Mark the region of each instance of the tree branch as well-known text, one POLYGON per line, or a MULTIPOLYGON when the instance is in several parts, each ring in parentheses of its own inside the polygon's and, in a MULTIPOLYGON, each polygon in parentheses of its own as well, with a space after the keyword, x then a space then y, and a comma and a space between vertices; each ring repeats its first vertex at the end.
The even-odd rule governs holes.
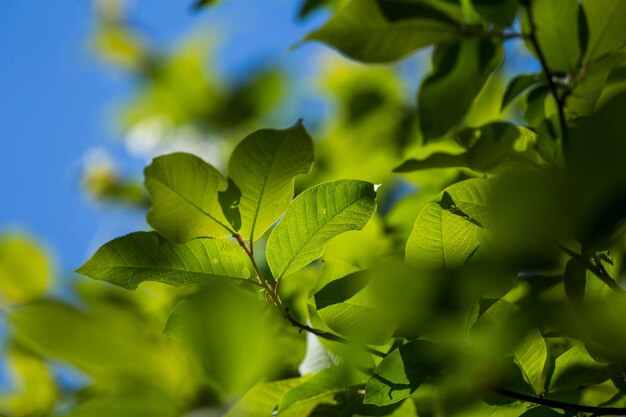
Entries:
MULTIPOLYGON (((341 343, 347 345, 355 345, 354 343, 347 339, 335 334, 320 329, 314 328, 299 321, 292 316, 288 307, 285 307, 278 293, 278 280, 276 286, 273 287, 270 282, 264 278, 253 256, 252 243, 249 248, 240 234, 232 234, 249 258, 256 273, 259 282, 265 291, 271 302, 280 311, 282 315, 293 327, 297 328, 301 331, 305 331, 327 340, 341 343)), ((388 354, 370 347, 366 345, 356 345, 369 353, 385 358, 388 354)))
POLYGON ((530 31, 527 37, 535 50, 550 91, 556 103, 557 107, 558 117, 562 135, 562 146, 564 154, 569 154, 570 148, 569 138, 564 110, 564 99, 559 96, 557 86, 554 77, 549 68, 544 54, 539 44, 536 34, 536 28, 532 13, 531 0, 519 0, 527 13, 530 31))
POLYGON ((598 264, 591 263, 589 259, 582 255, 575 252, 564 246, 560 244, 557 244, 558 247, 566 253, 572 258, 578 261, 582 264, 591 272, 595 275, 610 288, 616 292, 620 293, 624 293, 625 291, 608 273, 602 264, 598 263, 598 264))
POLYGON ((613 416, 626 415, 626 408, 603 407, 589 406, 577 404, 567 403, 555 400, 546 399, 517 392, 502 388, 494 388, 494 392, 500 395, 515 399, 521 401, 528 402, 548 407, 579 412, 591 413, 596 416, 613 416))

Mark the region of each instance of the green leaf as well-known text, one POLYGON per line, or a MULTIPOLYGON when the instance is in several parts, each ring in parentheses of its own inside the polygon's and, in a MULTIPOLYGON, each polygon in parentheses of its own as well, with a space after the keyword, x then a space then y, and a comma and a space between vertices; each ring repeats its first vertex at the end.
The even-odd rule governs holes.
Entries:
POLYGON ((510 26, 514 22, 518 7, 518 2, 515 0, 472 0, 473 7, 479 15, 486 20, 502 27, 510 26))
POLYGON ((119 386, 124 383, 147 388, 151 386, 172 392, 179 392, 180 386, 188 382, 189 372, 181 356, 176 353, 169 339, 149 326, 144 316, 140 317, 121 307, 119 303, 109 304, 100 303, 90 311, 83 311, 54 301, 38 301, 19 308, 10 315, 9 320, 12 336, 22 346, 39 355, 71 364, 94 378, 96 383, 105 386, 119 386))
POLYGON ((202 283, 215 279, 230 279, 245 280, 251 275, 248 266, 248 261, 243 252, 235 243, 227 240, 209 239, 194 239, 183 245, 169 242, 154 232, 137 232, 113 240, 101 247, 77 272, 94 279, 101 280, 129 289, 136 289, 141 282, 154 281, 177 286, 202 283))
MULTIPOLYGON (((544 339, 538 329, 532 328, 516 343, 514 343, 511 352, 515 362, 519 367, 526 381, 532 388, 536 394, 542 393, 544 383, 543 372, 548 356, 546 344, 544 339)), ((489 307, 482 315, 477 322, 478 325, 491 324, 499 334, 501 338, 509 340, 516 336, 510 333, 520 330, 509 328, 513 324, 520 324, 515 321, 521 310, 513 304, 502 300, 498 300, 489 307)), ((493 343, 497 343, 494 339, 493 343)))
MULTIPOLYGON (((597 300, 601 294, 605 293, 609 290, 608 286, 601 281, 597 276, 590 271, 578 259, 571 259, 567 262, 564 278, 564 285, 567 296, 574 304, 581 304, 584 300, 589 301, 596 299, 597 300)), ((606 268, 610 271, 611 268, 606 268)))
POLYGON ((343 391, 348 387, 365 383, 367 379, 366 374, 355 370, 342 365, 322 370, 312 376, 312 378, 287 392, 283 397, 278 407, 278 416, 292 406, 304 400, 310 400, 315 397, 331 395, 343 391))
POLYGON ((282 380, 269 383, 262 383, 257 385, 252 388, 234 405, 224 414, 224 417, 254 417, 271 416, 283 395, 291 389, 301 384, 307 378, 294 378, 292 379, 282 380))
POLYGON ((62 414, 62 417, 109 417, 113 416, 118 417, 177 417, 179 413, 178 407, 174 399, 163 396, 163 394, 156 391, 149 391, 142 389, 134 389, 129 392, 117 393, 93 396, 81 402, 67 414, 62 414))
POLYGON ((436 268, 454 268, 462 266, 472 257, 479 247, 484 234, 483 226, 486 219, 487 210, 486 201, 489 189, 488 180, 480 179, 471 179, 453 185, 447 188, 440 200, 427 203, 416 219, 413 229, 407 243, 405 256, 408 263, 417 266, 436 268))
POLYGON ((145 185, 154 204, 147 217, 149 224, 168 240, 183 243, 198 237, 222 237, 230 235, 234 232, 225 218, 218 200, 218 192, 227 190, 228 184, 226 178, 217 170, 210 165, 194 155, 182 153, 174 153, 156 158, 145 170, 145 185))
POLYGON ((579 37, 579 7, 577 1, 563 0, 532 0, 531 5, 532 17, 535 23, 537 40, 546 60, 550 70, 556 72, 570 73, 575 71, 581 59, 581 51, 579 37))
MULTIPOLYGON (((425 46, 455 39, 459 37, 459 25, 450 18, 433 9, 425 18, 420 15, 411 16, 408 18, 391 21, 384 15, 380 5, 388 2, 372 0, 352 0, 347 6, 337 12, 322 28, 309 34, 305 39, 323 42, 337 49, 344 54, 354 59, 366 62, 388 62, 400 59, 425 46)), ((428 9, 427 4, 421 5, 421 10, 428 9)))
POLYGON ((613 373, 609 366, 599 363, 592 358, 587 351, 582 343, 576 342, 574 346, 556 358, 552 375, 550 381, 549 392, 557 392, 578 389, 583 386, 598 384, 609 379, 613 373))
POLYGON ((433 54, 433 69, 429 76, 424 80, 418 94, 418 113, 421 129, 426 140, 440 137, 460 123, 468 111, 472 103, 483 87, 489 77, 501 63, 503 55, 503 50, 501 44, 490 40, 480 39, 470 39, 451 43, 438 45, 433 54), (454 100, 449 99, 454 96, 454 100))
POLYGON ((586 18, 588 29, 588 41, 584 61, 589 62, 605 54, 615 52, 626 44, 626 7, 626 3, 622 0, 582 0, 581 2, 586 18))
POLYGON ((15 303, 23 303, 31 301, 43 296, 51 283, 53 273, 51 263, 43 249, 33 241, 23 236, 15 235, 0 236, 0 302, 15 303))
POLYGON ((626 61, 626 55, 622 52, 614 52, 605 54, 586 64, 584 68, 573 81, 573 86, 571 92, 567 97, 565 103, 565 107, 566 111, 576 117, 586 116, 590 115, 593 111, 597 102, 600 97, 610 72, 621 64, 626 61))
POLYGON ((364 403, 380 406, 384 406, 396 403, 406 398, 430 377, 440 374, 443 365, 441 348, 434 343, 422 340, 417 340, 403 345, 386 356, 375 369, 373 374, 366 385, 364 403))
POLYGON ((298 12, 298 18, 303 19, 307 18, 310 14, 323 7, 331 5, 335 0, 303 0, 298 12))
POLYGON ((382 311, 372 288, 367 285, 373 280, 369 270, 360 271, 330 282, 315 295, 315 303, 318 315, 329 328, 350 338, 372 344, 381 345, 387 342, 397 328, 397 324, 386 314, 382 311))
POLYGON ((520 74, 512 79, 507 86, 502 100, 501 109, 503 109, 511 102, 517 97, 529 88, 540 82, 540 78, 535 74, 520 74))
POLYGON ((435 153, 422 160, 409 159, 392 171, 402 173, 434 168, 466 167, 476 171, 487 172, 497 168, 500 164, 508 162, 539 162, 538 156, 533 150, 535 143, 536 135, 528 129, 508 123, 496 122, 477 128, 469 128, 459 132, 457 136, 459 141, 464 147, 468 148, 467 152, 460 154, 435 153))
POLYGON ((237 185, 241 192, 241 198, 238 207, 241 218, 240 234, 252 242, 259 237, 284 213, 293 197, 295 175, 309 173, 314 160, 313 141, 300 122, 293 127, 285 130, 273 130, 267 129, 256 131, 242 140, 233 151, 228 167, 229 176, 237 185))
POLYGON ((363 229, 376 210, 376 194, 374 185, 368 182, 356 180, 338 180, 320 184, 305 191, 294 199, 281 221, 272 232, 268 240, 266 253, 268 264, 274 276, 279 279, 300 269, 323 255, 325 244, 332 238, 347 231, 363 229))

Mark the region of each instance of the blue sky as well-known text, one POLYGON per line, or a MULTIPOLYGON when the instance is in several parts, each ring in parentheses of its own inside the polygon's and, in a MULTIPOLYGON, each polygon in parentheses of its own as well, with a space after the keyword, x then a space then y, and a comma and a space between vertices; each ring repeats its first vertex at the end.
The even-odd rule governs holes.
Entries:
MULTIPOLYGON (((104 147, 132 173, 139 173, 144 162, 130 159, 121 145, 119 135, 110 125, 111 109, 133 90, 133 80, 121 73, 112 72, 96 59, 88 47, 88 37, 93 27, 93 4, 87 0, 44 1, 39 0, 1 0, 0 5, 0 190, 0 232, 23 231, 43 242, 53 254, 61 272, 76 268, 96 246, 109 239, 145 226, 142 213, 130 213, 117 209, 97 207, 88 202, 80 186, 81 162, 91 148, 104 147)), ((310 29, 320 24, 325 16, 317 15, 303 25, 294 20, 296 3, 292 0, 228 0, 216 7, 198 14, 191 13, 188 6, 191 1, 151 0, 134 0, 130 9, 131 23, 159 46, 171 45, 194 28, 208 28, 221 37, 215 64, 224 76, 238 77, 258 62, 299 63, 301 68, 320 47, 311 44, 288 54, 287 49, 310 29)))

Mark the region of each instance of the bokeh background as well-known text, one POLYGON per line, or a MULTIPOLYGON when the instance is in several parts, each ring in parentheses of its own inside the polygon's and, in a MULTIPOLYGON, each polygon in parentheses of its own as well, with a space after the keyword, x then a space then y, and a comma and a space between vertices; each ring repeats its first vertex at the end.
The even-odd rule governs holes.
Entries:
MULTIPOLYGON (((393 202, 419 189, 413 201, 427 199, 457 173, 416 174, 417 181, 391 180, 388 168, 401 161, 406 149, 420 142, 414 119, 415 94, 420 81, 429 68, 429 50, 424 50, 393 66, 359 66, 320 44, 300 42, 308 32, 320 26, 332 13, 325 7, 300 17, 302 2, 291 0, 228 0, 201 11, 193 11, 190 2, 159 0, 80 0, 68 1, 2 0, 0 8, 0 254, 17 248, 43 282, 31 295, 18 294, 21 302, 46 296, 75 305, 126 301, 129 313, 156 317, 153 328, 160 331, 177 294, 164 296, 156 285, 145 301, 129 300, 99 282, 96 290, 73 273, 103 243, 133 231, 150 229, 144 221, 147 201, 141 185, 143 169, 155 155, 180 150, 195 153, 222 168, 233 145, 245 135, 261 127, 286 128, 301 118, 316 139, 325 139, 318 151, 321 168, 308 181, 315 182, 332 178, 350 177, 388 183, 393 202)), ((41 363, 30 357, 16 369, 14 348, 4 319, 0 319, 0 334, 4 350, 14 353, 0 358, 0 394, 18 395, 0 405, 23 416, 39 415, 60 397, 68 409, 77 402, 75 394, 101 376, 65 357, 41 363), (42 404, 29 402, 34 394, 22 391, 31 377, 42 404)), ((465 123, 478 126, 502 117, 499 103, 511 67, 517 72, 536 71, 539 65, 525 54, 518 42, 510 42, 503 70, 488 83, 465 123)), ((418 204, 401 206, 392 222, 400 237, 409 234, 418 204)), ((369 231, 374 246, 364 248, 360 256, 367 257, 381 250, 377 245, 394 245, 369 231)), ((519 118, 520 108, 512 105, 506 112, 509 119, 519 118)), ((243 383, 232 390, 244 393, 248 386, 243 383)), ((297 351, 303 354, 304 340, 300 340, 297 351)))

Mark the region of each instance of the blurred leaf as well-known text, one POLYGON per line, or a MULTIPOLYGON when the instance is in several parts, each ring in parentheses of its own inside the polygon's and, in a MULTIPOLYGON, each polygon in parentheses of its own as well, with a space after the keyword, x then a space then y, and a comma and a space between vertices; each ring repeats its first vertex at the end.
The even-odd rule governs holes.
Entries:
POLYGON ((430 377, 437 375, 442 371, 442 352, 440 347, 434 343, 422 340, 417 340, 403 345, 389 354, 380 362, 366 386, 364 403, 382 406, 393 404, 405 399, 430 377))
POLYGON ((388 62, 400 59, 419 49, 429 45, 455 39, 459 36, 459 25, 450 18, 421 2, 405 3, 407 7, 416 6, 422 11, 427 9, 431 12, 425 17, 414 15, 404 19, 393 20, 384 15, 381 6, 388 4, 392 6, 399 6, 403 3, 381 0, 352 0, 348 5, 340 10, 321 28, 309 34, 305 39, 323 42, 337 49, 344 54, 354 59, 366 62, 388 62))
POLYGON ((530 2, 532 15, 536 29, 537 40, 547 62, 548 68, 554 72, 570 73, 575 71, 581 59, 581 49, 579 41, 579 7, 577 1, 549 0, 534 0, 530 2))
POLYGON ((570 259, 567 263, 564 278, 564 285, 567 296, 574 304, 579 304, 586 300, 597 298, 603 293, 609 290, 608 286, 605 284, 577 259, 570 259))
POLYGON ((386 343, 398 326, 380 309, 376 295, 368 285, 372 279, 371 271, 363 270, 330 282, 315 295, 315 300, 317 312, 326 325, 333 330, 356 340, 379 345, 386 343))
POLYGON ((219 2, 221 0, 196 0, 192 7, 194 9, 201 9, 206 7, 211 6, 219 2))
POLYGON ((418 115, 422 132, 426 140, 437 138, 443 135, 460 123, 489 77, 501 63, 503 55, 502 45, 493 41, 482 39, 469 39, 446 44, 438 45, 433 54, 433 69, 427 78, 423 81, 418 93, 418 115))
POLYGON ((336 366, 319 371, 308 380, 300 385, 288 391, 283 397, 278 407, 277 414, 279 417, 288 409, 292 406, 297 406, 299 402, 313 399, 314 397, 325 396, 344 391, 349 387, 365 383, 368 377, 363 373, 344 366, 336 366))
POLYGON ((502 102, 501 109, 504 109, 508 104, 525 91, 529 88, 540 82, 539 77, 535 74, 520 74, 512 79, 507 86, 506 90, 503 97, 502 102))
POLYGON ((228 168, 229 175, 235 182, 242 193, 238 208, 241 217, 242 225, 239 231, 246 239, 253 241, 259 237, 284 213, 293 197, 295 175, 309 173, 314 160, 313 141, 300 122, 293 127, 285 130, 260 130, 244 138, 233 151, 228 168))
POLYGON ((566 111, 577 117, 590 115, 593 111, 597 102, 600 97, 610 71, 626 61, 626 55, 622 52, 615 52, 613 53, 608 53, 589 62, 585 65, 573 80, 573 87, 566 100, 566 111))
POLYGON ((61 414, 62 417, 109 417, 113 416, 118 417, 177 417, 180 413, 177 405, 173 399, 169 399, 160 393, 139 389, 134 389, 128 392, 98 396, 84 400, 80 403, 68 413, 61 414))
POLYGON ((296 271, 322 256, 325 244, 333 237, 350 230, 360 230, 366 225, 376 210, 376 194, 373 184, 367 182, 354 180, 338 180, 320 184, 305 191, 294 199, 281 221, 272 232, 268 240, 266 251, 268 264, 275 278, 279 279, 288 274, 296 271))
POLYGON ((175 242, 182 243, 198 237, 221 237, 234 234, 222 211, 218 199, 218 192, 227 190, 227 180, 220 172, 196 156, 183 153, 174 153, 156 158, 145 170, 145 185, 151 197, 153 204, 147 218, 150 225, 166 238, 175 242))
POLYGON ((152 387, 164 392, 170 392, 183 398, 192 383, 192 379, 180 355, 175 351, 167 338, 158 331, 148 326, 145 320, 118 306, 102 304, 87 312, 81 311, 58 302, 44 301, 29 304, 18 309, 11 314, 9 323, 13 334, 17 342, 40 355, 72 364, 94 378, 98 384, 122 389, 126 387, 141 385, 147 389, 152 387))
POLYGON ((626 44, 626 25, 622 24, 626 21, 626 4, 621 0, 582 0, 581 3, 585 14, 588 27, 589 38, 585 56, 585 62, 590 62, 608 53, 615 52, 626 44))
POLYGON ((303 19, 307 18, 310 14, 316 11, 321 8, 328 6, 334 3, 334 0, 302 0, 298 13, 298 18, 303 19))
POLYGON ((6 384, 0 392, 0 414, 17 417, 45 415, 51 410, 58 399, 58 389, 55 385, 54 377, 42 359, 14 346, 4 350, 2 359, 9 369, 12 385, 7 391, 6 384))
POLYGON ((286 375, 295 373, 298 365, 303 360, 305 344, 303 338, 256 294, 238 287, 214 281, 197 294, 187 298, 178 305, 170 317, 166 328, 167 334, 187 346, 195 358, 202 366, 204 379, 220 401, 226 401, 234 396, 240 396, 258 383, 286 375))
POLYGON ((518 2, 515 0, 472 0, 472 3, 476 11, 486 20, 500 26, 505 27, 512 24, 516 15, 518 7, 518 2))
POLYGON ((539 162, 539 158, 533 150, 535 142, 535 133, 525 128, 502 122, 496 122, 477 128, 470 128, 459 132, 457 136, 462 145, 468 149, 465 153, 457 154, 435 153, 422 160, 410 159, 394 169, 394 172, 409 172, 433 168, 464 167, 483 172, 495 169, 502 163, 511 162, 539 162))
POLYGON ((53 273, 51 263, 43 249, 33 241, 23 236, 15 235, 0 236, 0 303, 24 303, 42 297, 51 283, 53 273))
POLYGON ((299 385, 308 378, 295 378, 291 379, 259 384, 250 389, 235 405, 228 410, 224 417, 242 417, 271 416, 283 395, 291 389, 299 385))
POLYGON ((576 342, 574 346, 556 358, 552 375, 550 381, 549 392, 556 392, 565 391, 577 389, 583 386, 592 385, 608 380, 615 371, 610 369, 606 364, 602 364, 594 360, 589 354, 582 343, 576 342))
POLYGON ((525 380, 532 388, 536 395, 543 392, 544 379, 543 372, 548 356, 546 344, 544 339, 538 329, 532 328, 525 332, 523 331, 525 326, 519 320, 521 310, 513 304, 499 299, 485 311, 474 326, 473 332, 476 333, 476 329, 482 326, 493 326, 495 333, 490 336, 492 340, 487 339, 485 343, 490 343, 496 346, 504 342, 504 346, 511 348, 510 352, 523 374, 525 380))
POLYGON ((94 279, 101 280, 129 289, 135 289, 142 281, 155 281, 176 286, 181 286, 208 282, 214 279, 223 279, 244 280, 251 276, 248 265, 249 261, 236 243, 227 240, 207 239, 194 239, 183 245, 171 243, 164 239, 154 232, 137 232, 113 240, 101 247, 77 272, 94 279))
POLYGON ((480 179, 473 179, 454 184, 446 189, 440 201, 434 201, 427 203, 416 219, 413 230, 407 242, 406 251, 406 262, 417 266, 439 268, 453 268, 462 266, 473 256, 481 244, 480 235, 484 233, 482 229, 487 211, 486 198, 489 191, 488 180, 480 179))

